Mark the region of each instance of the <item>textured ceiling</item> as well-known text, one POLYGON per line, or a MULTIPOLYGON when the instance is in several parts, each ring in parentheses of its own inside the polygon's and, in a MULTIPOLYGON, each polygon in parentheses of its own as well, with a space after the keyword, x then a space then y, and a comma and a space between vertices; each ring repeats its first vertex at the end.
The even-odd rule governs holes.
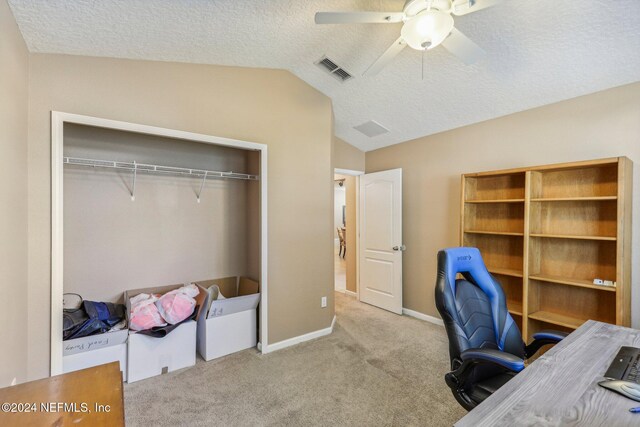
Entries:
POLYGON ((640 0, 508 0, 493 8, 455 18, 455 25, 489 53, 484 60, 468 67, 441 47, 431 50, 425 58, 425 79, 421 79, 421 53, 407 48, 379 75, 362 78, 362 73, 399 35, 401 24, 314 25, 314 12, 348 10, 401 11, 404 0, 178 0, 168 1, 146 0, 8 0, 31 52, 40 52, 287 69, 330 97, 334 105, 337 136, 365 151, 640 80, 640 0), (342 84, 312 64, 325 54, 356 77, 342 84), (389 134, 368 138, 352 128, 373 119, 391 130, 389 134))

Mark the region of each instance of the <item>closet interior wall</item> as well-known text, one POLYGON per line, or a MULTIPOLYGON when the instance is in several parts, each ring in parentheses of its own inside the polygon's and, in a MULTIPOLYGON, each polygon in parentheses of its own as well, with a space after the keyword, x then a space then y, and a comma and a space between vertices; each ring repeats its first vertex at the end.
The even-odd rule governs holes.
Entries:
MULTIPOLYGON (((260 279, 260 242, 259 181, 224 179, 206 179, 198 204, 197 197, 203 179, 180 176, 137 173, 135 188, 135 201, 130 200, 134 174, 128 171, 65 165, 64 174, 64 292, 74 292, 89 300, 118 302, 126 289, 166 285, 231 276, 245 276, 260 279)), ((64 156, 94 159, 133 162, 177 167, 259 174, 259 152, 73 124, 65 124, 64 156)))

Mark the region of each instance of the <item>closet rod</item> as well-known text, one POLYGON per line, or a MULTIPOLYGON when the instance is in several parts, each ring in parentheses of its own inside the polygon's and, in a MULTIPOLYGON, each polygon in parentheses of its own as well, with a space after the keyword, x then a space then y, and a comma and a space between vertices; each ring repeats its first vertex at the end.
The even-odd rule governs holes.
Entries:
POLYGON ((110 161, 69 157, 64 157, 64 164, 80 166, 107 168, 125 170, 132 172, 142 172, 160 174, 179 175, 206 179, 211 178, 222 178, 246 180, 259 180, 258 175, 230 172, 204 170, 147 164, 132 162, 128 162, 110 161))

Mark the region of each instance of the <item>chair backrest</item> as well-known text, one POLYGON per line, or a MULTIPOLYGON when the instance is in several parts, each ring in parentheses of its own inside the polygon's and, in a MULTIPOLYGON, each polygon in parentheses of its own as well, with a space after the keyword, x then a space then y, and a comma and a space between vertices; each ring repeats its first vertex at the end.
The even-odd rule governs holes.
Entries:
POLYGON ((437 308, 443 319, 449 339, 450 356, 452 361, 458 358, 461 352, 470 348, 484 348, 495 349, 513 354, 519 357, 524 357, 524 344, 519 330, 507 309, 505 295, 499 283, 487 270, 482 259, 480 252, 477 248, 461 247, 441 250, 438 254, 438 274, 435 294, 437 308), (459 272, 465 279, 456 279, 459 272))
POLYGON ((345 241, 345 236, 343 231, 341 228, 337 227, 337 233, 339 238, 340 244, 344 245, 345 241))

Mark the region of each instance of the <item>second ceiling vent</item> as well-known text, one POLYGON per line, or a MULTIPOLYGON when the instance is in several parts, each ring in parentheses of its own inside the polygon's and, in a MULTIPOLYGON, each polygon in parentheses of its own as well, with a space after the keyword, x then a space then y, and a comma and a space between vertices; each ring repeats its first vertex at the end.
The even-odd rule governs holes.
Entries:
POLYGON ((321 57, 323 58, 314 63, 340 81, 344 82, 354 77, 348 72, 338 65, 333 61, 325 56, 321 57))

